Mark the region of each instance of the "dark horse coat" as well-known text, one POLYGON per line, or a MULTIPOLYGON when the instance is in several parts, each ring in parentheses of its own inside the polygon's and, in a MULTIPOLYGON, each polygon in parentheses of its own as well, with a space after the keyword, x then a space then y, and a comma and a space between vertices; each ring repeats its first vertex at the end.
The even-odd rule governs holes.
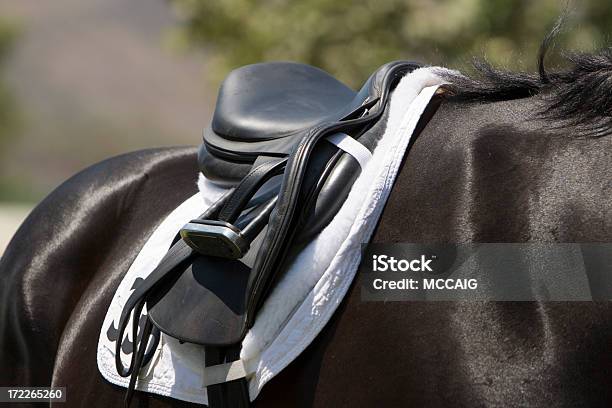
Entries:
MULTIPOLYGON (((609 120, 612 73, 609 57, 605 54, 575 58, 573 68, 563 74, 533 76, 502 73, 486 68, 484 81, 455 77, 456 95, 429 109, 403 165, 372 241, 382 242, 612 242, 612 137, 605 135, 609 120)), ((356 282, 334 317, 310 348, 263 389, 255 406, 610 406, 612 402, 612 308, 609 303, 482 302, 478 303, 426 302, 361 303, 356 282)), ((33 211, 14 237, 0 263, 0 385, 67 386, 68 405, 112 406, 121 404, 125 390, 105 382, 97 370, 95 352, 101 324, 115 289, 147 237, 170 211, 196 191, 196 160, 194 148, 172 148, 142 151, 107 160, 89 168, 62 184, 33 211)), ((137 392, 135 406, 191 405, 137 392)))

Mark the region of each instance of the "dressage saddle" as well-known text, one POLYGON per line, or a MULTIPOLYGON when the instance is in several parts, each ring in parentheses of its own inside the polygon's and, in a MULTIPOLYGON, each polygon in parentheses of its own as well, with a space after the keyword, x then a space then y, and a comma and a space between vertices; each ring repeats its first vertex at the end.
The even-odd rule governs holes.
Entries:
MULTIPOLYGON (((242 339, 253 325, 259 310, 283 268, 307 242, 327 225, 344 201, 363 164, 363 151, 372 152, 382 132, 369 132, 384 113, 391 93, 401 77, 419 66, 413 62, 395 61, 384 65, 373 74, 357 93, 322 70, 304 64, 277 62, 249 65, 231 72, 221 86, 212 122, 205 130, 198 156, 199 168, 209 181, 228 188, 228 192, 199 217, 186 224, 177 235, 170 249, 157 267, 130 295, 120 316, 115 365, 119 374, 131 378, 125 401, 129 405, 140 369, 151 360, 161 333, 180 340, 205 346, 205 367, 228 365, 239 360, 242 339), (134 347, 129 366, 125 367, 120 358, 120 347, 131 316, 134 347), (145 305, 147 309, 146 323, 140 331, 138 325, 145 305)), ((209 407, 249 407, 249 397, 246 378, 229 378, 207 384, 209 407)))

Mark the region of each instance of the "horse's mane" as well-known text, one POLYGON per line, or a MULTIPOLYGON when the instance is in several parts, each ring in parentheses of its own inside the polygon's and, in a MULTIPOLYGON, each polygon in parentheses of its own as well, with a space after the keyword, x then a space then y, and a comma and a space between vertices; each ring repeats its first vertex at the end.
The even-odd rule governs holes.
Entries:
POLYGON ((483 59, 474 62, 475 74, 470 76, 459 74, 450 74, 447 79, 452 83, 449 99, 461 102, 490 102, 523 98, 538 94, 542 95, 543 105, 539 111, 541 116, 558 122, 560 127, 575 126, 583 135, 600 136, 612 133, 612 48, 605 48, 593 53, 562 53, 563 58, 568 64, 568 68, 548 72, 544 65, 546 55, 553 41, 559 32, 562 24, 560 20, 542 42, 538 56, 538 73, 514 72, 494 67, 483 59))

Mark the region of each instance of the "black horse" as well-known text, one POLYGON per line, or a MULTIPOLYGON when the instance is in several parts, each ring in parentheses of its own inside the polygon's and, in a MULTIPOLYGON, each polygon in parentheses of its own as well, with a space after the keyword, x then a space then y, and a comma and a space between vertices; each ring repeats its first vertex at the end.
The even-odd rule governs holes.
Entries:
MULTIPOLYGON (((612 242, 612 118, 612 51, 606 50, 596 54, 571 56, 569 69, 551 74, 544 69, 541 55, 539 75, 504 72, 482 65, 478 79, 452 77, 452 92, 437 97, 421 121, 374 236, 372 242, 612 242)), ((563 303, 523 302, 360 302, 358 278, 331 322, 305 352, 261 391, 255 406, 612 406, 612 352, 612 308, 608 302, 563 303)), ((113 158, 90 167, 64 183, 39 204, 16 233, 0 263, 0 385, 41 386, 67 386, 69 405, 116 406, 123 400, 124 390, 105 382, 97 370, 95 352, 102 321, 116 287, 158 221, 196 191, 196 149, 170 148, 141 151, 113 158)), ((191 404, 143 393, 135 394, 138 406, 186 406, 191 404)))

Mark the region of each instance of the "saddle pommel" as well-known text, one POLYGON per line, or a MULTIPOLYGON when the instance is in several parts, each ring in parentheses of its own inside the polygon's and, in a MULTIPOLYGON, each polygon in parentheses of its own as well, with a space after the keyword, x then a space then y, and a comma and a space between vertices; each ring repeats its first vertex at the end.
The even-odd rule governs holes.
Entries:
POLYGON ((206 255, 231 259, 238 259, 244 256, 249 249, 250 245, 248 240, 246 239, 238 228, 231 224, 223 221, 195 219, 188 223, 180 230, 180 234, 185 243, 202 255, 206 255))

